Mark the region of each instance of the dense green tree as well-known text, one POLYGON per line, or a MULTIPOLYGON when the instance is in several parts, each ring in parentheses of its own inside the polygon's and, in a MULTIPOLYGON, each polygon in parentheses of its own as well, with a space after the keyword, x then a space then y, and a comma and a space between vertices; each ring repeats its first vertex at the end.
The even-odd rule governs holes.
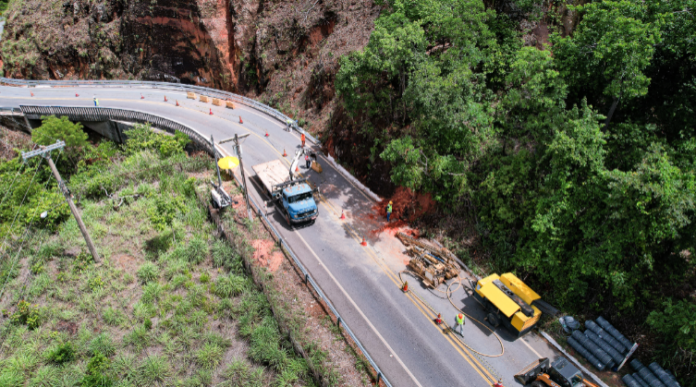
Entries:
POLYGON ((659 32, 660 20, 642 21, 647 12, 646 3, 629 0, 594 2, 583 6, 570 8, 583 14, 582 21, 573 35, 562 38, 556 38, 553 50, 564 76, 578 93, 589 94, 597 98, 602 94, 611 98, 611 103, 604 126, 608 125, 622 99, 630 99, 647 94, 650 79, 644 73, 652 58, 656 44, 660 42, 661 36, 659 32))

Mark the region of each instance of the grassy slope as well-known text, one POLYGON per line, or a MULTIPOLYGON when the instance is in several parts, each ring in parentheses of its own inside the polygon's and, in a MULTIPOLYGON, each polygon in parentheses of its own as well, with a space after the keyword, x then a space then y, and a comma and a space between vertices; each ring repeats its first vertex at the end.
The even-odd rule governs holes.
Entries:
MULTIPOLYGON (((265 297, 253 286, 243 270, 239 256, 226 244, 211 239, 213 228, 192 192, 187 191, 188 173, 156 170, 137 179, 119 178, 119 188, 111 192, 112 198, 82 199, 83 216, 104 259, 104 264, 95 265, 84 252, 84 242, 74 220, 65 221, 54 235, 39 231, 29 248, 21 255, 3 300, 5 318, 15 313, 20 298, 29 301, 39 317, 39 326, 33 329, 26 324, 4 322, 0 337, 0 385, 78 385, 85 380, 90 361, 99 352, 109 357, 103 373, 119 386, 182 385, 304 385, 313 383, 305 363, 281 337, 265 297), (158 198, 182 197, 184 205, 175 217, 172 227, 160 232, 153 228, 148 210, 156 207, 158 198), (68 342, 75 351, 75 359, 60 366, 51 360, 51 352, 68 342)), ((158 159, 150 151, 143 151, 113 165, 105 174, 129 175, 124 165, 134 170, 145 164, 137 161, 158 159)), ((76 197, 90 193, 76 184, 76 197)))

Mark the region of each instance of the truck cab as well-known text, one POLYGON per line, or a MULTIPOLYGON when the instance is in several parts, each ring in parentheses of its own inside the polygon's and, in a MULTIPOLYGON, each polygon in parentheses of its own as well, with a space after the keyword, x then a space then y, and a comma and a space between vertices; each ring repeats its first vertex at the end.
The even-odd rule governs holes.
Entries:
POLYGON ((289 223, 296 223, 314 220, 318 217, 318 209, 313 195, 313 191, 308 183, 299 183, 299 184, 288 186, 283 188, 281 201, 287 215, 287 219, 289 223))

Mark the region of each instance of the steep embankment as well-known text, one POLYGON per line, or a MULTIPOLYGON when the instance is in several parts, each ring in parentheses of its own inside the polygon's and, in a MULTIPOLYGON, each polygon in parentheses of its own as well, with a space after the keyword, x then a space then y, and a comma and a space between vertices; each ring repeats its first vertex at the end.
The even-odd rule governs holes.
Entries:
POLYGON ((334 98, 333 81, 340 55, 365 47, 380 9, 367 0, 286 1, 242 0, 155 0, 149 1, 85 0, 64 1, 52 0, 28 0, 13 2, 6 13, 7 25, 0 44, 4 76, 34 79, 130 79, 178 82, 224 89, 257 97, 295 117, 307 119, 314 124, 334 98))

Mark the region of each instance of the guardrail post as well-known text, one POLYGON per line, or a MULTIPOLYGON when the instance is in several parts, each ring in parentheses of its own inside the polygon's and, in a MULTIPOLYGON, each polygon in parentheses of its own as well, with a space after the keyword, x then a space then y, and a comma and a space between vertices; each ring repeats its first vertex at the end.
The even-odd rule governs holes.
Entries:
POLYGON ((340 327, 341 323, 342 320, 340 316, 338 316, 337 319, 337 326, 340 327))
POLYGON ((378 385, 380 383, 381 377, 381 372, 379 372, 377 373, 377 377, 376 384, 378 385))
POLYGON ((305 276, 305 283, 307 286, 309 277, 308 273, 305 273, 304 278, 305 276))

